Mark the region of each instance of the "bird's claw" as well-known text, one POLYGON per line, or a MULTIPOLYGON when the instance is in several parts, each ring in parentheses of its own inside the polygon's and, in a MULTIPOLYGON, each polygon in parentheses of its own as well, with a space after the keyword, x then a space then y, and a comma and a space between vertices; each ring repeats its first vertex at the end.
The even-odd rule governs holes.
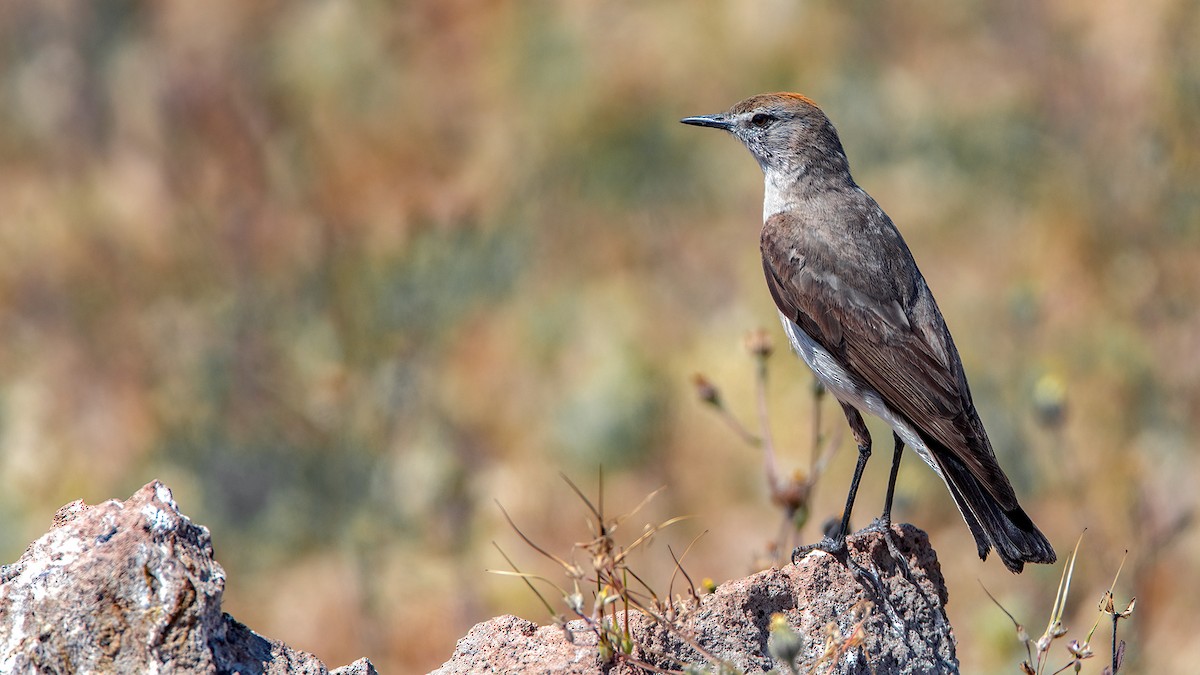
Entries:
POLYGON ((892 531, 892 520, 879 517, 873 520, 862 532, 880 532, 886 534, 890 534, 892 531))
POLYGON ((813 551, 821 551, 833 555, 843 553, 847 551, 846 538, 843 536, 838 538, 825 537, 821 540, 813 544, 799 546, 794 549, 792 553, 791 558, 793 565, 798 564, 798 560, 813 551))

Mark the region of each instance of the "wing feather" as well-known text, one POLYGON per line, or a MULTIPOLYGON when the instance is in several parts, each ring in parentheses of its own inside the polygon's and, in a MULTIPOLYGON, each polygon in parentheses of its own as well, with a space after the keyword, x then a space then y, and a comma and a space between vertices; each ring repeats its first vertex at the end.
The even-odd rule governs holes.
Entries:
POLYGON ((801 221, 793 211, 773 215, 764 226, 761 243, 764 269, 770 291, 780 311, 841 362, 851 374, 876 391, 892 409, 905 417, 918 432, 950 450, 1006 509, 1016 507, 1015 493, 995 458, 971 399, 958 354, 940 313, 905 244, 882 211, 876 211, 885 223, 849 222, 835 228, 801 221), (891 250, 867 249, 859 238, 869 234, 891 250))

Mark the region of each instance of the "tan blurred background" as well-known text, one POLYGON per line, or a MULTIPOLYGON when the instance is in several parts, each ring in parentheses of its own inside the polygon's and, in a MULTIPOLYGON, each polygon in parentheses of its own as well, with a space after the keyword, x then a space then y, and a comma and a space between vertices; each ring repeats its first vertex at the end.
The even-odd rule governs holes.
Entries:
MULTIPOLYGON (((883 204, 906 236, 956 336, 984 421, 1026 507, 1064 556, 1087 527, 1066 621, 1081 640, 1127 548, 1117 599, 1140 598, 1124 634, 1139 672, 1184 672, 1198 662, 1200 539, 1187 519, 1195 505, 1200 386, 1200 5, 1190 0, 826 2, 86 2, 13 0, 0 4, 0 561, 12 562, 66 501, 124 498, 153 477, 168 482, 185 512, 212 529, 218 559, 229 573, 225 609, 255 629, 339 665, 366 654, 385 672, 422 672, 441 664, 470 624, 503 612, 550 619, 520 582, 484 572, 504 565, 492 540, 524 567, 560 578, 504 524, 494 499, 541 545, 562 554, 589 537, 584 509, 556 474, 562 471, 595 496, 597 467, 604 466, 608 513, 630 509, 655 487, 666 491, 626 524, 629 542, 645 523, 690 514, 637 555, 632 564, 665 592, 675 552, 706 530, 685 561, 690 575, 721 581, 753 572, 780 521, 764 490, 759 457, 694 398, 690 375, 705 372, 743 420, 754 418, 752 371, 742 336, 759 326, 780 337, 756 251, 762 175, 734 140, 678 124, 681 116, 716 112, 755 92, 798 89, 818 100, 839 127, 858 181, 883 204)), ((968 533, 935 475, 910 456, 901 472, 896 517, 927 529, 943 561, 964 672, 1013 673, 1022 654, 1007 618, 984 597, 979 580, 1038 635, 1046 623, 1061 567, 1031 569, 1019 578, 976 558, 968 533)), ((785 470, 809 466, 811 376, 782 352, 771 361, 771 409, 785 470)), ((855 453, 843 447, 818 489, 813 521, 838 513, 855 453)), ((881 508, 888 452, 870 465, 855 522, 862 525, 881 508)), ((825 421, 842 425, 836 404, 825 402, 825 421)))

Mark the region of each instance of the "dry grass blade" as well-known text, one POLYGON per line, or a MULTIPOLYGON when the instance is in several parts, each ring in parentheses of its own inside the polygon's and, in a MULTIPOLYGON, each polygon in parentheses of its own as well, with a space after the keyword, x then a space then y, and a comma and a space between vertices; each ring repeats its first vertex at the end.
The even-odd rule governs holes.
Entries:
MULTIPOLYGON (((695 598, 695 584, 682 566, 681 557, 676 556, 672 548, 668 546, 668 552, 670 553, 675 564, 675 571, 672 575, 668 591, 668 601, 672 595, 673 583, 676 573, 681 573, 684 577, 688 584, 689 591, 689 595, 695 598)), ((688 552, 685 550, 684 555, 688 552)))
POLYGON ((1081 534, 1065 565, 1056 596, 1050 619, 1047 628, 1047 633, 1051 633, 1056 626, 1061 626, 1061 621, 1070 587, 1079 548, 1081 544, 1083 535, 1086 530, 1081 534))
MULTIPOLYGON (((561 472, 558 473, 560 477, 571 489, 581 501, 585 504, 597 521, 603 525, 602 506, 599 510, 574 483, 571 479, 561 472)), ((601 495, 603 494, 603 473, 601 469, 599 476, 601 495)))
POLYGON ((1107 593, 1108 602, 1106 606, 1101 606, 1101 611, 1108 613, 1115 613, 1115 607, 1113 604, 1115 597, 1115 588, 1128 556, 1128 550, 1126 550, 1116 573, 1107 593))
POLYGON ((1024 630, 1022 626, 1008 610, 995 598, 980 580, 979 584, 989 598, 997 607, 1001 609, 1014 625, 1019 631, 1024 630))
POLYGON ((648 527, 646 531, 633 542, 614 557, 615 562, 619 563, 623 562, 627 554, 646 542, 662 529, 681 521, 690 519, 694 516, 677 516, 652 527, 648 527))
POLYGON ((627 587, 623 590, 627 595, 627 599, 632 602, 634 607, 640 610, 645 606, 641 599, 644 598, 654 601, 658 601, 658 596, 648 583, 628 567, 623 567, 622 571, 630 576, 642 586, 647 591, 645 595, 638 593, 627 587))
MULTIPOLYGON (((1104 594, 1099 607, 1101 613, 1110 615, 1112 623, 1111 654, 1111 663, 1105 672, 1117 675, 1123 661, 1125 642, 1117 639, 1119 621, 1124 618, 1128 618, 1133 612, 1136 602, 1136 597, 1131 599, 1124 611, 1117 611, 1115 604, 1115 587, 1128 556, 1128 550, 1126 550, 1121 563, 1108 590, 1104 594)), ((1093 632, 1097 627, 1093 626, 1093 632)))
MULTIPOLYGON (((1085 530, 1079 538, 1065 561, 1049 619, 1044 633, 1034 642, 1030 639, 1023 626, 991 593, 981 582, 980 585, 990 600, 1004 612, 1017 630, 1019 639, 1026 647, 1026 660, 1019 665, 1021 672, 1031 675, 1041 674, 1047 666, 1050 647, 1054 641, 1067 635, 1068 631, 1063 622, 1066 604, 1085 530)), ((1100 615, 1108 614, 1113 617, 1113 666, 1104 668, 1106 673, 1114 673, 1119 667, 1125 643, 1118 643, 1116 633, 1117 622, 1121 618, 1127 618, 1132 612, 1136 599, 1132 600, 1124 611, 1118 612, 1114 604, 1113 594, 1125 562, 1123 558, 1110 586, 1104 593, 1099 605, 1100 615)), ((1065 645, 1071 660, 1050 674, 1055 675, 1073 669, 1079 673, 1083 661, 1096 657, 1091 642, 1099 623, 1099 617, 1083 640, 1072 639, 1065 645)))
POLYGON ((701 538, 707 534, 707 529, 696 536, 687 546, 681 556, 676 558, 672 550, 668 545, 668 550, 671 554, 675 562, 676 567, 670 579, 668 589, 668 602, 673 594, 673 584, 677 574, 682 572, 689 585, 689 594, 695 597, 695 585, 690 577, 682 567, 682 559, 687 556, 691 549, 701 538))
POLYGON ((1087 639, 1089 643, 1098 627, 1099 622, 1104 615, 1111 615, 1115 613, 1115 597, 1114 593, 1116 585, 1128 556, 1128 550, 1126 550, 1123 556, 1120 564, 1109 587, 1103 595, 1100 601, 1098 609, 1099 613, 1095 622, 1088 634, 1087 639))
POLYGON ((578 572, 578 568, 574 565, 559 557, 547 551, 535 543, 518 528, 500 502, 495 502, 505 518, 510 527, 519 535, 526 544, 545 557, 553 561, 563 567, 567 571, 569 575, 575 576, 578 572))
POLYGON ((515 564, 499 546, 493 540, 492 544, 513 570, 512 572, 501 570, 488 570, 489 572, 504 576, 515 576, 520 578, 539 599, 551 615, 557 619, 560 618, 558 614, 553 607, 531 582, 531 579, 537 579, 543 581, 556 588, 564 598, 567 592, 548 579, 539 575, 534 575, 521 572, 515 564))
MULTIPOLYGON (((636 506, 630 511, 624 514, 614 517, 608 530, 611 534, 617 527, 626 520, 634 516, 652 500, 667 488, 663 486, 651 492, 636 506)), ((680 518, 676 518, 659 525, 660 529, 670 524, 680 518)))
POLYGON ((983 584, 979 581, 981 587, 989 598, 997 607, 1001 609, 1013 624, 1017 632, 1018 639, 1026 647, 1027 659, 1026 664, 1032 663, 1034 660, 1031 647, 1031 642, 1025 628, 990 592, 983 584))
MULTIPOLYGON (((664 489, 660 488, 645 497, 633 511, 613 519, 611 523, 604 521, 602 499, 594 505, 570 479, 560 473, 564 481, 586 506, 593 517, 587 521, 595 530, 593 540, 575 545, 589 552, 589 561, 581 568, 537 545, 517 527, 502 505, 497 504, 508 523, 527 545, 562 568, 575 583, 575 593, 558 590, 573 614, 596 639, 596 647, 602 664, 624 663, 646 672, 679 674, 692 666, 669 654, 655 652, 658 658, 677 664, 680 671, 652 665, 633 656, 640 649, 645 649, 635 642, 630 630, 630 610, 635 610, 652 620, 693 649, 716 668, 716 672, 729 672, 726 665, 705 649, 678 624, 671 598, 661 599, 646 581, 627 565, 628 553, 642 546, 661 530, 690 516, 678 516, 654 525, 647 524, 644 532, 627 547, 620 546, 612 534, 618 524, 636 513, 664 489), (579 588, 583 584, 594 585, 591 607, 587 606, 579 588), (637 584, 645 591, 630 589, 630 582, 637 584)), ((514 571, 495 573, 518 577, 534 592, 568 634, 573 631, 531 581, 538 580, 553 584, 543 577, 521 572, 504 552, 499 551, 514 571)), ((695 597, 692 579, 682 567, 682 562, 703 533, 690 542, 680 557, 669 545, 668 550, 675 564, 670 584, 680 572, 688 581, 690 594, 695 597)))

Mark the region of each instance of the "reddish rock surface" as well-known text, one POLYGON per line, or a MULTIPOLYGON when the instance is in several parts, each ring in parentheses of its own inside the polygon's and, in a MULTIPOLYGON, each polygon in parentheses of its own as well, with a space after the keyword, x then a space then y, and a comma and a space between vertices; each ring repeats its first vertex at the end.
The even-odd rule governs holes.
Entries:
MULTIPOLYGON (((123 502, 112 500, 91 507, 78 500, 58 510, 51 529, 27 549, 16 563, 0 567, 0 673, 108 672, 121 673, 161 673, 323 674, 331 672, 317 657, 257 634, 220 610, 226 573, 214 560, 209 531, 181 514, 169 488, 155 480, 123 502)), ((333 671, 334 675, 369 675, 376 672, 368 660, 364 659, 333 671)))
MULTIPOLYGON (((797 565, 767 570, 743 579, 727 582, 695 604, 678 606, 679 620, 669 630, 640 614, 631 620, 637 660, 667 670, 681 670, 684 664, 706 666, 716 673, 714 657, 750 674, 777 667, 768 645, 771 616, 780 613, 798 637, 799 664, 813 666, 832 644, 842 641, 844 652, 828 659, 818 672, 853 673, 958 673, 954 635, 943 608, 948 598, 938 562, 925 533, 908 524, 893 528, 893 540, 899 558, 893 557, 882 534, 872 533, 851 537, 848 561, 820 553, 810 554, 797 565), (861 621, 861 643, 845 645, 861 621), (691 646, 699 645, 707 656, 691 646)), ((542 626, 508 615, 476 625, 459 642, 450 660, 434 675, 464 675, 470 673, 518 673, 615 674, 641 672, 629 663, 602 664, 594 636, 581 621, 572 622, 573 643, 558 626, 542 626)))
MULTIPOLYGON (((112 500, 91 507, 78 501, 59 509, 51 529, 29 547, 15 564, 0 566, 0 673, 74 672, 237 673, 330 673, 316 657, 259 635, 221 611, 225 571, 215 562, 208 530, 181 514, 168 488, 154 481, 123 502, 112 500)), ((957 673, 954 636, 944 612, 947 596, 937 559, 924 533, 909 525, 893 528, 894 556, 880 533, 851 537, 848 558, 813 553, 794 566, 769 570, 725 584, 696 602, 678 604, 676 621, 668 628, 641 614, 630 615, 636 661, 661 669, 678 671, 688 664, 712 668, 720 661, 750 674, 776 667, 771 648, 780 639, 769 631, 773 615, 779 614, 795 634, 797 661, 805 668, 824 658, 821 673, 957 673), (841 645, 831 657, 828 647, 841 645)), ((640 673, 630 660, 601 663, 596 637, 581 621, 572 622, 573 641, 559 628, 504 615, 473 627, 437 675, 488 673, 640 673)), ((336 675, 370 675, 376 671, 366 658, 332 672, 336 675)))

